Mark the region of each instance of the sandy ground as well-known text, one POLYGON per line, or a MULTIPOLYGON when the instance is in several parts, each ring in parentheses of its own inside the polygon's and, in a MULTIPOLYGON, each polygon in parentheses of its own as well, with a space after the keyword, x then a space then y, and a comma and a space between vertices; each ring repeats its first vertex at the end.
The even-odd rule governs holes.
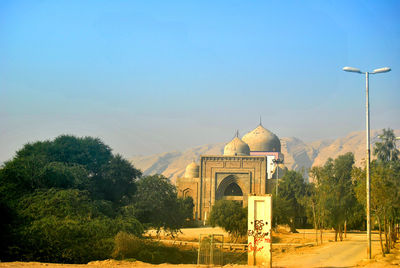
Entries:
MULTIPOLYGON (((279 233, 271 232, 274 238, 274 242, 279 243, 307 243, 315 241, 315 231, 308 229, 298 229, 298 233, 293 234, 289 232, 289 228, 280 228, 279 233)), ((235 241, 230 241, 228 233, 219 227, 206 227, 202 228, 185 228, 180 231, 182 232, 178 234, 174 240, 181 241, 198 241, 200 234, 220 234, 224 235, 224 242, 229 242, 233 243, 235 241)), ((330 232, 324 232, 323 237, 324 242, 334 239, 334 233, 330 232)), ((157 239, 155 230, 151 230, 144 235, 154 238, 152 239, 157 239)), ((167 238, 171 239, 161 232, 161 239, 167 238)), ((234 243, 247 243, 247 240, 243 241, 237 241, 234 243)))
MULTIPOLYGON (((341 242, 329 242, 309 250, 303 250, 282 258, 279 257, 275 258, 274 265, 278 267, 327 267, 325 266, 334 267, 352 267, 363 264, 359 262, 365 258, 366 258, 366 234, 356 234, 352 233, 347 235, 347 238, 341 242)), ((379 252, 379 244, 377 235, 374 234, 372 244, 372 252, 376 254, 379 252)))
MULTIPOLYGON (((323 245, 314 246, 288 245, 281 245, 286 243, 292 244, 313 242, 315 239, 315 233, 311 230, 299 230, 299 234, 292 234, 280 229, 281 233, 275 235, 280 245, 274 246, 273 257, 273 267, 352 267, 359 266, 371 268, 392 267, 399 267, 400 263, 400 247, 399 243, 394 251, 385 258, 379 255, 380 249, 377 235, 373 235, 373 246, 372 251, 375 258, 371 261, 365 260, 366 252, 365 234, 355 233, 348 234, 347 238, 342 242, 333 242, 334 234, 330 232, 324 233, 323 237, 324 241, 323 245)), ((171 265, 167 264, 153 265, 137 261, 132 262, 109 260, 104 261, 96 261, 81 265, 67 264, 37 263, 39 262, 12 262, 0 263, 0 268, 6 267, 13 268, 19 267, 26 268, 60 267, 67 268, 111 268, 146 267, 175 268, 180 267, 185 268, 200 267, 192 264, 171 265)), ((227 234, 220 228, 189 228, 183 230, 176 239, 183 241, 194 241, 199 238, 199 234, 223 234, 227 238, 227 234)), ((225 265, 226 268, 230 267, 245 268, 254 266, 238 265, 225 265)), ((151 231, 148 235, 155 235, 151 231)))

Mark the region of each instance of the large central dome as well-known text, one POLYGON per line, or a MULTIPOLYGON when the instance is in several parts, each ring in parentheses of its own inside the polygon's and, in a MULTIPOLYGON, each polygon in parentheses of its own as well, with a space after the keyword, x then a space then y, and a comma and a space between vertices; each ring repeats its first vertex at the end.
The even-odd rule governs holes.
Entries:
POLYGON ((281 146, 279 138, 273 133, 266 129, 260 124, 259 126, 242 137, 242 140, 246 143, 247 143, 250 148, 250 151, 265 152, 280 152, 281 150, 281 146))

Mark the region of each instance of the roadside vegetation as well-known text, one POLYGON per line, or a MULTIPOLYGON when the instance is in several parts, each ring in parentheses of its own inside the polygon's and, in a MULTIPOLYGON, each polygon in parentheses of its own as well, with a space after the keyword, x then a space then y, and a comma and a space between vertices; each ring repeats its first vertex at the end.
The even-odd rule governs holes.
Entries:
POLYGON ((144 262, 155 264, 165 263, 178 264, 182 263, 185 264, 194 264, 197 260, 197 250, 193 249, 183 249, 171 246, 166 246, 159 242, 140 238, 132 234, 124 232, 119 232, 115 238, 115 246, 112 255, 113 258, 119 260, 138 260, 144 262))
MULTIPOLYGON (((193 198, 178 198, 176 188, 162 175, 145 176, 119 155, 113 155, 111 148, 98 139, 89 137, 79 138, 74 136, 62 135, 53 140, 27 144, 15 154, 14 158, 0 166, 0 261, 30 261, 80 263, 111 258, 137 260, 153 263, 196 263, 196 250, 170 247, 142 236, 146 230, 155 229, 158 237, 161 231, 174 238, 193 216, 193 198)), ((323 243, 323 229, 331 229, 335 231, 334 241, 342 241, 346 236, 347 230, 365 230, 365 168, 354 167, 354 154, 349 153, 328 160, 324 165, 310 169, 311 183, 306 183, 301 173, 287 170, 279 182, 277 194, 273 189, 273 226, 287 225, 294 234, 297 228, 312 227, 317 230, 315 238, 316 243, 323 243)), ((398 237, 396 226, 400 221, 400 164, 393 131, 385 128, 373 152, 377 159, 371 162, 371 202, 372 224, 379 231, 382 254, 390 253, 398 237)), ((231 241, 246 241, 247 229, 247 209, 234 201, 220 200, 213 207, 207 224, 222 227, 231 237, 231 241)), ((245 255, 228 252, 225 262, 245 263, 245 255)))
POLYGON ((217 226, 222 227, 230 236, 232 241, 237 243, 237 240, 246 236, 246 242, 247 240, 247 213, 248 215, 247 208, 243 208, 240 203, 227 200, 218 200, 214 205, 212 209, 208 220, 208 224, 214 227, 217 226))
MULTIPOLYGON (((316 234, 316 243, 323 243, 322 229, 333 229, 335 233, 335 241, 342 241, 348 229, 357 230, 366 230, 365 210, 366 199, 365 168, 354 167, 354 155, 350 152, 333 159, 328 159, 323 166, 313 167, 310 171, 311 183, 305 183, 300 174, 292 171, 287 172, 279 184, 278 196, 274 196, 274 222, 281 224, 288 224, 294 233, 296 226, 304 226, 304 218, 317 230, 320 230, 320 235, 316 234)), ((377 159, 371 162, 371 202, 372 224, 380 231, 382 254, 389 253, 394 244, 397 237, 396 226, 400 221, 400 162, 398 158, 399 152, 396 148, 394 132, 390 129, 384 129, 380 137, 380 142, 376 143, 373 152, 377 159)))
MULTIPOLYGON (((365 168, 354 167, 354 155, 350 152, 333 159, 328 159, 323 166, 314 167, 309 171, 311 183, 307 183, 300 172, 286 170, 284 176, 279 180, 278 191, 273 190, 273 226, 286 225, 290 227, 291 232, 295 234, 297 228, 313 227, 316 231, 315 242, 318 244, 323 242, 323 230, 331 229, 335 231, 334 241, 341 241, 345 238, 348 230, 366 230, 366 201, 365 168)), ((376 143, 373 152, 377 159, 371 162, 371 204, 372 226, 379 231, 381 243, 382 254, 389 253, 395 245, 396 240, 399 236, 397 227, 400 222, 400 167, 399 152, 396 148, 394 132, 390 129, 384 129, 381 135, 379 135, 380 141, 376 143)), ((209 224, 213 226, 217 225, 223 228, 235 239, 241 238, 247 229, 246 225, 241 224, 247 217, 238 204, 234 205, 235 201, 217 201, 210 214, 209 224), (232 210, 237 211, 233 215, 232 210)))
POLYGON ((175 188, 164 176, 144 176, 126 160, 119 155, 112 154, 111 148, 98 139, 89 137, 81 138, 64 135, 53 140, 27 144, 17 152, 13 159, 3 164, 0 170, 0 261, 34 261, 72 263, 86 263, 93 260, 101 260, 109 258, 115 249, 115 240, 118 233, 123 232, 140 238, 145 230, 149 228, 163 229, 172 234, 176 233, 192 215, 193 203, 191 199, 179 199, 175 188))
MULTIPOLYGON (((379 136, 381 141, 376 143, 373 153, 378 158, 371 163, 370 175, 371 181, 371 212, 373 216, 372 223, 377 225, 379 231, 380 243, 383 256, 391 251, 395 246, 396 241, 399 236, 398 231, 398 227, 400 223, 400 167, 399 152, 396 148, 396 138, 392 129, 384 129, 382 134, 379 136)), ((366 204, 366 194, 365 169, 357 168, 353 168, 353 176, 356 185, 355 189, 357 197, 360 203, 366 204)))

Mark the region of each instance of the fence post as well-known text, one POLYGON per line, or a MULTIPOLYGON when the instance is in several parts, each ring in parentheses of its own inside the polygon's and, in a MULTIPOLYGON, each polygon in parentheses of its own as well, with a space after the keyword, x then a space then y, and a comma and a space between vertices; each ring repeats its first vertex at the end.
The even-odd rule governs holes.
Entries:
POLYGON ((199 236, 199 240, 198 253, 197 260, 197 264, 200 264, 200 257, 201 243, 201 233, 199 236))

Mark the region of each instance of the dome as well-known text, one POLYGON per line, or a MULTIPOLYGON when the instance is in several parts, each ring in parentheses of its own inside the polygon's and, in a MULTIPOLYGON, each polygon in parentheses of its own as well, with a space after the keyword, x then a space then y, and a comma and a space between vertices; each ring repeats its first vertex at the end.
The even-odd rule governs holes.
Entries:
POLYGON ((266 129, 260 124, 259 126, 245 135, 243 136, 242 140, 248 144, 250 148, 251 151, 272 152, 280 152, 281 150, 281 146, 279 138, 274 134, 268 130, 266 129))
POLYGON ((239 138, 237 137, 234 138, 234 139, 224 146, 224 156, 239 156, 250 155, 250 149, 248 145, 239 138))
POLYGON ((198 178, 199 176, 199 165, 198 165, 194 162, 193 162, 188 165, 187 165, 184 176, 186 178, 198 178))

